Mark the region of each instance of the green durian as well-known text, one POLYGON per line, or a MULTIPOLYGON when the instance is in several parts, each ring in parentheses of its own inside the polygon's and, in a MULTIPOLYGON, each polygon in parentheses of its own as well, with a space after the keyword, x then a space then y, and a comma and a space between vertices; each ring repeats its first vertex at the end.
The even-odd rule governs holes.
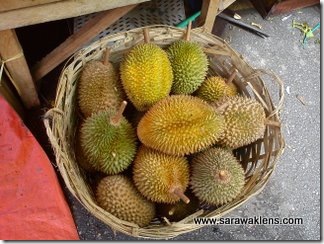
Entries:
POLYGON ((136 152, 136 135, 135 130, 127 120, 122 115, 126 105, 126 101, 125 100, 117 113, 108 110, 97 113, 86 119, 81 128, 81 145, 84 152, 89 161, 97 170, 107 174, 117 174, 123 171, 131 164, 136 152))
POLYGON ((233 200, 241 191, 245 183, 245 178, 244 171, 241 165, 233 155, 232 153, 225 149, 219 148, 211 148, 196 154, 191 163, 191 176, 190 183, 193 193, 197 196, 200 201, 217 206, 225 204, 233 200))
POLYGON ((208 60, 206 55, 203 50, 198 43, 182 40, 178 40, 171 44, 167 51, 172 67, 174 78, 172 88, 171 90, 173 94, 191 94, 198 89, 204 80, 208 69, 208 60))
POLYGON ((81 145, 81 135, 80 128, 78 128, 78 130, 76 132, 75 151, 75 155, 76 161, 85 171, 90 172, 95 172, 96 170, 93 165, 94 165, 93 163, 89 162, 89 160, 85 155, 85 153, 83 148, 81 145))

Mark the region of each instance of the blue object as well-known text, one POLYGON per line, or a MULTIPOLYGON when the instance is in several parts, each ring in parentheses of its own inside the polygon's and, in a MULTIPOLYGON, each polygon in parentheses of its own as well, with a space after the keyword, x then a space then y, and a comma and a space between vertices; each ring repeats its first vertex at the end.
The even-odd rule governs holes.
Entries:
POLYGON ((320 21, 311 31, 313 32, 317 30, 320 26, 320 21))
POLYGON ((303 41, 303 46, 304 48, 307 43, 307 41, 309 38, 314 36, 313 33, 315 31, 319 28, 320 28, 320 21, 318 24, 309 31, 309 33, 306 33, 303 41))
POLYGON ((182 21, 178 24, 175 26, 179 28, 184 28, 188 25, 190 21, 193 22, 199 15, 200 17, 201 11, 198 11, 198 12, 192 15, 186 19, 182 21))

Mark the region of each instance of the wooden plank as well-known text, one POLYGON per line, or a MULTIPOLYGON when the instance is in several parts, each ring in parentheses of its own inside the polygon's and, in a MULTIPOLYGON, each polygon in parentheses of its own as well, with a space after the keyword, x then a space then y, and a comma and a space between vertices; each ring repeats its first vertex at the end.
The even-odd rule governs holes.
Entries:
POLYGON ((51 21, 61 19, 69 18, 96 12, 112 9, 119 7, 136 4, 147 1, 149 0, 116 0, 112 1, 104 0, 93 0, 89 1, 81 0, 65 0, 62 1, 46 4, 25 8, 8 11, 0 13, 0 30, 9 29, 51 21))
POLYGON ((318 4, 320 4, 320 0, 302 0, 304 1, 296 0, 287 0, 283 1, 279 1, 273 5, 271 9, 268 14, 268 16, 273 15, 277 15, 293 11, 294 10, 302 8, 307 7, 318 4))
POLYGON ((201 10, 201 14, 198 20, 198 26, 203 26, 205 32, 211 32, 213 31, 213 33, 217 30, 212 30, 214 25, 216 16, 233 3, 236 1, 234 0, 203 0, 203 2, 201 10))
MULTIPOLYGON (((31 75, 26 61, 24 56, 5 63, 5 65, 14 81, 14 85, 24 104, 28 108, 34 107, 39 105, 39 101, 35 86, 31 75)), ((14 57, 23 52, 19 42, 14 30, 5 30, 0 32, 0 55, 2 60, 7 60, 14 57)))
POLYGON ((81 47, 85 44, 90 41, 98 34, 109 26, 115 22, 121 17, 138 5, 136 4, 131 5, 110 10, 105 11, 97 15, 92 19, 87 22, 79 31, 72 35, 46 56, 37 64, 33 70, 33 76, 36 82, 43 77, 70 56, 81 47))
POLYGON ((17 9, 29 7, 43 4, 47 4, 52 2, 63 1, 61 0, 1 0, 0 3, 0 12, 2 12, 17 9))
POLYGON ((201 12, 201 15, 198 21, 199 21, 200 25, 203 25, 204 29, 204 31, 209 32, 211 32, 215 21, 215 18, 218 12, 219 7, 221 0, 203 0, 201 12))
MULTIPOLYGON (((219 12, 220 12, 227 8, 237 0, 223 0, 222 4, 220 4, 219 8, 219 12)), ((245 3, 248 5, 249 3, 250 2, 245 3)))

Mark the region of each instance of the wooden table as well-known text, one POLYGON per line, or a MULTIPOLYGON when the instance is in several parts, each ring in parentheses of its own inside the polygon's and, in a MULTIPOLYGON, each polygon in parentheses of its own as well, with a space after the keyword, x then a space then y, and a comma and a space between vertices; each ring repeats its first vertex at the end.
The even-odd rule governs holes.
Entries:
MULTIPOLYGON (((30 108, 39 105, 39 101, 35 82, 42 78, 95 36, 112 24, 139 4, 149 0, 46 0, 0 0, 0 65, 4 64, 26 108, 30 108), (96 17, 87 22, 80 30, 72 35, 37 63, 30 73, 23 51, 15 32, 15 28, 20 27, 89 14, 89 13, 100 12, 96 17)), ((204 27, 206 31, 211 32, 216 15, 236 0, 203 0, 202 12, 200 18, 200 22, 204 27)))

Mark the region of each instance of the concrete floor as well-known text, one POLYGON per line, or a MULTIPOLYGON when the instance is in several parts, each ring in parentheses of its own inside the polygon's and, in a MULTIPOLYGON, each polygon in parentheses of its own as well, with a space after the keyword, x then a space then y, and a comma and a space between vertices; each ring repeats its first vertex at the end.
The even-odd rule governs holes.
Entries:
MULTIPOLYGON (((261 193, 226 216, 231 217, 249 217, 253 216, 274 217, 303 217, 303 225, 243 225, 219 226, 215 229, 212 225, 174 238, 174 240, 320 240, 320 234, 320 45, 313 41, 320 36, 318 31, 315 38, 309 41, 307 47, 303 48, 300 41, 302 37, 300 31, 291 27, 292 20, 307 22, 311 26, 315 26, 320 20, 320 9, 316 7, 310 7, 293 12, 289 19, 282 21, 283 17, 290 14, 273 17, 268 20, 263 20, 255 10, 240 12, 243 21, 247 23, 254 22, 261 24, 263 31, 271 35, 266 40, 228 24, 222 37, 230 41, 231 46, 243 55, 247 61, 255 68, 271 69, 280 76, 285 83, 285 101, 283 111, 281 115, 285 140, 287 145, 269 182, 261 193), (302 96, 306 104, 304 105, 297 99, 296 95, 302 96)), ((82 240, 138 240, 120 233, 113 234, 110 228, 90 215, 70 194, 68 198, 82 240)), ((275 87, 270 85, 269 90, 276 92, 275 87)))

